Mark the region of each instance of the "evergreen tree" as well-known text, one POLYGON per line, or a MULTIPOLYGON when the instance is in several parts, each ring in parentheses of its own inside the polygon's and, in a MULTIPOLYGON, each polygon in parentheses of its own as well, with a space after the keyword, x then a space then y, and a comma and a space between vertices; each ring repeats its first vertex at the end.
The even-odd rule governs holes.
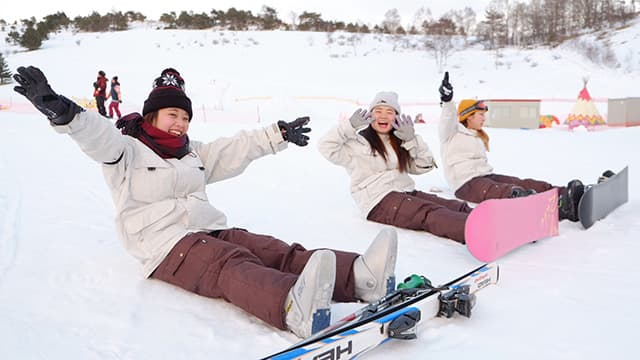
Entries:
POLYGON ((0 84, 7 84, 12 82, 12 74, 2 54, 0 54, 0 84))

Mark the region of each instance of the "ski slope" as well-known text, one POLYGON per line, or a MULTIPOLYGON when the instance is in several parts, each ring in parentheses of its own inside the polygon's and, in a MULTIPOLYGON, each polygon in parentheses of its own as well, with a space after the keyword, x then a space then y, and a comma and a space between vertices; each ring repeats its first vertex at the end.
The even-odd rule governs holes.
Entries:
MULTIPOLYGON (((2 50, 13 72, 20 64, 41 66, 55 90, 70 97, 89 98, 97 71, 103 69, 109 78, 117 74, 122 84, 124 112, 139 111, 153 80, 164 67, 173 66, 183 74, 196 113, 189 132, 190 138, 205 141, 304 115, 312 116, 311 144, 303 148, 291 146, 284 152, 257 160, 241 176, 207 187, 211 202, 228 215, 229 225, 275 236, 289 242, 299 242, 309 248, 328 247, 362 252, 383 225, 364 221, 350 196, 347 172, 324 159, 316 149, 318 138, 381 90, 397 90, 404 110, 409 114, 423 113, 428 122, 415 127, 440 160, 437 130, 439 74, 430 55, 413 49, 392 51, 392 45, 373 36, 362 39, 355 56, 351 47, 326 44, 326 34, 271 32, 161 31, 142 25, 128 32, 101 34, 57 34, 36 52, 19 52, 4 44, 2 50)), ((68 137, 54 133, 45 119, 7 86, 0 86, 1 124, 4 134, 0 143, 0 348, 5 359, 256 359, 299 341, 293 334, 277 330, 223 301, 204 298, 142 276, 141 266, 126 253, 115 233, 112 201, 100 169, 68 137)), ((446 359, 467 355, 477 359, 633 359, 639 315, 634 306, 640 302, 637 261, 640 250, 640 195, 635 189, 638 185, 640 127, 566 130, 563 126, 538 130, 486 129, 491 138, 490 161, 498 173, 537 178, 561 185, 574 178, 594 183, 603 170, 630 167, 630 201, 585 232, 578 223, 561 222, 559 236, 521 248, 500 260, 501 282, 480 292, 472 318, 437 319, 421 324, 417 341, 393 341, 368 354, 365 359, 446 359)), ((573 103, 553 100, 575 99, 582 85, 581 76, 590 76, 589 89, 594 98, 638 96, 639 65, 636 59, 631 72, 594 65, 568 49, 506 50, 512 65, 495 67, 493 54, 476 48, 456 52, 448 61, 456 98, 543 98, 543 113, 554 113, 561 119, 571 110, 573 103)), ((479 265, 463 245, 425 233, 399 229, 398 278, 414 273, 422 274, 441 284, 479 265)), ((612 38, 622 55, 632 51, 639 60, 640 28, 637 24, 612 38)), ((440 188, 443 196, 452 197, 440 169, 415 178, 418 189, 440 188)), ((359 304, 333 304, 334 320, 354 310, 359 304)), ((606 102, 600 101, 597 108, 606 116, 606 102)))

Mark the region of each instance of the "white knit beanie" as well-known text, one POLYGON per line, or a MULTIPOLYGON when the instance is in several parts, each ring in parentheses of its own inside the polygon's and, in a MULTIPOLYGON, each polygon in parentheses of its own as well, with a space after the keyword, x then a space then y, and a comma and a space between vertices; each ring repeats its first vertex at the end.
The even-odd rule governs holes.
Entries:
POLYGON ((377 93, 369 107, 369 111, 371 111, 377 106, 383 105, 388 106, 394 109, 398 115, 402 112, 398 100, 398 94, 389 90, 388 92, 381 92, 377 93))

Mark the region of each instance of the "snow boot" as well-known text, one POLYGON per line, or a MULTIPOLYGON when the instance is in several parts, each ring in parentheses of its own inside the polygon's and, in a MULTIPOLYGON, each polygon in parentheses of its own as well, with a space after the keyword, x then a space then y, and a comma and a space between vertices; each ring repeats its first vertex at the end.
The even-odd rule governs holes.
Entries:
POLYGON ((580 180, 574 179, 567 184, 566 189, 563 193, 561 193, 558 199, 559 215, 559 220, 563 220, 566 219, 575 222, 579 221, 578 210, 579 201, 584 193, 584 185, 580 180))
POLYGON ((610 170, 607 170, 602 173, 602 174, 598 179, 597 184, 601 183, 605 181, 611 177, 615 175, 615 173, 614 172, 610 170))
POLYGON ((537 193, 535 190, 531 189, 526 189, 519 186, 514 186, 509 196, 509 198, 513 198, 524 197, 537 193))
POLYGON ((397 254, 397 233, 395 229, 391 228, 386 228, 380 231, 369 247, 362 256, 358 257, 354 262, 353 268, 355 284, 355 297, 365 302, 375 302, 389 293, 395 290, 395 269, 397 254))
POLYGON ((519 186, 513 186, 510 194, 509 197, 510 198, 526 197, 528 195, 527 190, 519 186))
POLYGON ((336 257, 332 251, 323 249, 315 251, 309 259, 298 279, 289 292, 285 302, 285 321, 288 329, 301 338, 306 338, 330 325, 331 308, 330 307, 335 283, 336 265, 336 257))

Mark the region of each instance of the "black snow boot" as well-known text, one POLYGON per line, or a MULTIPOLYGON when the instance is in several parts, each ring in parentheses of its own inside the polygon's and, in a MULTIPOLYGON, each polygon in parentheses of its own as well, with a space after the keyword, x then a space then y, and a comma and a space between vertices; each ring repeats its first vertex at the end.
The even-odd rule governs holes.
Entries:
POLYGON ((602 174, 598 179, 597 183, 601 183, 605 181, 609 178, 615 175, 615 173, 614 172, 610 170, 607 170, 602 173, 602 174))
POLYGON ((568 192, 564 191, 559 194, 558 199, 558 217, 560 221, 571 218, 573 214, 573 202, 568 199, 567 193, 568 192))
POLYGON ((529 195, 526 189, 523 188, 519 186, 513 186, 511 192, 509 196, 509 198, 513 198, 524 197, 528 195, 529 195))
POLYGON ((531 189, 526 189, 519 186, 514 186, 509 196, 509 198, 513 198, 524 197, 537 193, 535 190, 531 189))
POLYGON ((578 216, 578 204, 580 204, 580 200, 584 194, 584 185, 579 179, 575 179, 570 181, 567 185, 567 192, 568 204, 571 207, 570 216, 566 218, 574 222, 580 220, 578 216))

